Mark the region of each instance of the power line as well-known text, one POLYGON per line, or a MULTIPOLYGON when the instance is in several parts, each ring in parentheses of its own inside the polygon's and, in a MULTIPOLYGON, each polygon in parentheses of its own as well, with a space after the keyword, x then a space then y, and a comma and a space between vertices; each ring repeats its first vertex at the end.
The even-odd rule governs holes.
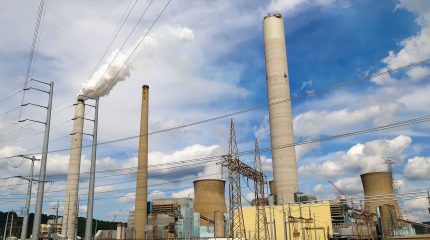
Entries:
MULTIPOLYGON (((43 19, 45 4, 45 0, 40 0, 40 2, 37 16, 36 21, 36 23, 33 34, 33 38, 31 47, 28 61, 27 66, 24 84, 24 89, 27 88, 28 83, 32 66, 33 60, 33 58, 35 54, 36 47, 38 40, 38 36, 41 23, 43 19)), ((25 93, 24 91, 23 93, 21 102, 21 106, 24 103, 25 93)), ((21 117, 22 111, 21 107, 19 115, 19 120, 21 117)))
MULTIPOLYGON (((147 6, 144 11, 141 15, 139 19, 132 29, 119 49, 119 51, 117 52, 112 60, 107 67, 104 72, 101 76, 99 80, 100 81, 107 72, 124 47, 139 24, 145 15, 147 11, 152 4, 154 0, 151 0, 147 6)), ((114 77, 111 81, 106 87, 103 91, 103 95, 104 94, 107 88, 112 81, 117 78, 117 77, 122 70, 123 68, 130 58, 130 57, 134 52, 134 50, 126 60, 114 77)), ((145 38, 146 34, 150 31, 152 26, 151 26, 144 36, 141 40, 142 42, 144 38, 145 38)), ((157 17, 154 22, 158 21, 158 17, 157 17)), ((165 11, 163 9, 163 11, 161 13, 165 11)), ((138 47, 140 44, 139 42, 138 47)))
POLYGON ((92 76, 98 68, 105 57, 107 53, 116 39, 119 33, 122 29, 124 24, 127 20, 134 8, 137 2, 137 0, 134 0, 134 2, 131 8, 129 9, 130 6, 133 1, 130 1, 125 10, 120 20, 115 28, 115 30, 112 34, 104 51, 98 62, 93 70, 90 75, 89 78, 93 77, 92 76), (127 11, 128 9, 128 13, 127 11))
POLYGON ((9 95, 8 95, 5 97, 1 99, 0 98, 0 103, 7 100, 8 99, 22 92, 23 91, 20 87, 19 90, 9 95))
MULTIPOLYGON (((430 121, 430 115, 425 115, 425 116, 407 120, 386 125, 373 128, 370 128, 351 132, 335 135, 319 138, 302 141, 297 143, 281 145, 277 146, 261 148, 258 150, 263 151, 269 151, 275 148, 280 148, 293 147, 301 145, 332 140, 367 133, 384 130, 424 122, 430 121)), ((170 167, 184 166, 188 166, 187 163, 191 165, 195 162, 199 161, 203 164, 208 163, 213 161, 217 161, 224 155, 213 155, 211 156, 178 161, 167 163, 150 165, 149 168, 155 168, 158 170, 165 170, 165 168, 158 169, 156 167, 165 167, 172 166, 170 167)), ((238 152, 239 156, 244 156, 254 154, 255 149, 238 152)), ((131 168, 123 168, 108 170, 106 170, 110 172, 115 171, 137 169, 134 167, 131 168)), ((98 173, 104 172, 106 171, 98 171, 98 173)), ((10 159, 8 158, 1 158, 4 159, 10 159)), ((85 173, 82 173, 83 176, 85 173)))

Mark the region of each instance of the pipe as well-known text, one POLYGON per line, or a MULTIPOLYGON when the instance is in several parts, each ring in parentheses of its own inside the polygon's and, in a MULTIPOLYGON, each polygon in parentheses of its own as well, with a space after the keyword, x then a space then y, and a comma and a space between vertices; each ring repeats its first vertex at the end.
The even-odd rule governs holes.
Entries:
POLYGON ((147 196, 148 162, 148 129, 149 89, 149 85, 143 85, 142 90, 142 99, 141 114, 140 131, 139 146, 138 159, 136 187, 135 212, 135 219, 136 239, 145 239, 146 234, 147 216, 147 196))
POLYGON ((283 146, 294 143, 293 120, 291 109, 289 79, 286 52, 284 25, 281 14, 277 13, 272 16, 265 16, 263 22, 267 86, 268 96, 271 140, 272 148, 272 158, 273 174, 275 187, 274 192, 277 194, 275 203, 280 203, 283 195, 285 202, 294 202, 294 193, 298 192, 298 183, 295 148, 294 147, 280 148, 274 146, 283 146))
POLYGON ((67 221, 63 221, 62 231, 62 235, 63 235, 71 239, 76 239, 77 212, 78 191, 79 187, 79 181, 81 158, 82 144, 84 121, 84 117, 85 105, 83 99, 78 98, 76 104, 75 109, 74 122, 71 143, 71 147, 69 165, 67 180, 67 191, 65 196, 64 207, 65 210, 64 215, 67 221))

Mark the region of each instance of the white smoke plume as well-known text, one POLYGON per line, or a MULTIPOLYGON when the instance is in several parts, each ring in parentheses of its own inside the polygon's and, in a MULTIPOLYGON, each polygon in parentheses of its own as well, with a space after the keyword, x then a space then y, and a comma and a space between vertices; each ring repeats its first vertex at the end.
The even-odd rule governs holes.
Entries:
POLYGON ((94 73, 90 79, 84 84, 80 92, 80 95, 91 98, 100 97, 108 95, 115 85, 119 82, 124 80, 131 75, 132 63, 133 62, 129 54, 125 54, 117 49, 109 55, 104 64, 99 67, 94 73))
POLYGON ((194 34, 192 30, 186 27, 179 26, 173 27, 166 25, 163 29, 162 33, 158 35, 154 34, 148 35, 142 42, 142 36, 132 48, 124 52, 117 49, 110 54, 102 65, 97 69, 89 80, 85 83, 80 91, 80 96, 90 98, 100 97, 108 95, 113 88, 118 82, 123 81, 129 77, 130 77, 135 56, 142 50, 150 51, 157 47, 159 41, 162 40, 176 39, 185 42, 191 42, 194 38, 194 34), (136 51, 133 51, 137 45, 136 51))

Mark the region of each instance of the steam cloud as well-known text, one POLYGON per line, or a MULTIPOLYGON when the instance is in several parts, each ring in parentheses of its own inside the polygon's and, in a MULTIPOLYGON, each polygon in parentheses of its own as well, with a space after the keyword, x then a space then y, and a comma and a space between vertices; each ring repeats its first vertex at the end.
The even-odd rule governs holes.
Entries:
MULTIPOLYGON (((101 66, 97 69, 89 80, 85 83, 80 91, 80 95, 84 98, 94 98, 108 95, 113 88, 118 82, 126 80, 131 74, 135 55, 143 49, 152 49, 157 47, 159 39, 158 39, 156 34, 152 34, 143 41, 141 46, 133 53, 132 49, 122 52, 118 49, 112 52, 101 66)), ((162 34, 158 37, 165 39, 173 38, 185 42, 191 42, 194 38, 193 30, 183 26, 172 27, 167 24, 164 28, 166 34, 162 34)), ((135 46, 138 45, 142 38, 140 38, 135 46)))
POLYGON ((131 58, 126 64, 126 60, 131 56, 126 54, 118 50, 113 51, 106 60, 104 64, 99 67, 94 73, 90 79, 84 84, 80 92, 80 95, 91 98, 100 97, 108 95, 115 85, 119 82, 124 80, 131 75, 132 63, 133 62, 131 58))

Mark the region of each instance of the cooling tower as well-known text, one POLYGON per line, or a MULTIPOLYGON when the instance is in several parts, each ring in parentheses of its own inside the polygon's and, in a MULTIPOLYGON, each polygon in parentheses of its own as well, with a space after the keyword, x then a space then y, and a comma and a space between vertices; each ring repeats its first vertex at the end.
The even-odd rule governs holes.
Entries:
POLYGON ((138 158, 138 162, 136 180, 136 187, 135 210, 135 227, 136 239, 145 239, 146 231, 145 233, 147 222, 147 197, 148 163, 148 123, 149 93, 149 86, 143 84, 142 91, 142 100, 141 113, 140 134, 139 143, 138 158))
POLYGON ((269 113, 271 141, 272 147, 272 157, 273 175, 277 202, 294 202, 294 193, 298 191, 298 182, 295 151, 295 147, 281 147, 294 143, 294 137, 291 107, 289 82, 284 27, 282 16, 278 13, 271 16, 264 17, 263 23, 265 52, 266 70, 266 76, 268 93, 269 113))
POLYGON ((364 208, 372 213, 376 213, 376 209, 380 206, 387 205, 392 205, 395 209, 398 214, 398 209, 396 200, 395 196, 393 192, 393 187, 392 176, 390 172, 370 172, 372 173, 367 173, 360 175, 361 177, 365 198, 364 208))
POLYGON ((79 185, 80 167, 81 159, 82 143, 84 120, 84 113, 85 107, 84 100, 78 98, 77 102, 75 106, 75 111, 71 145, 68 174, 67 179, 67 189, 65 197, 64 211, 64 215, 62 223, 62 235, 68 238, 72 239, 76 239, 77 214, 78 202, 78 193, 79 185))
MULTIPOLYGON (((214 220, 214 216, 215 212, 227 213, 225 197, 225 181, 218 179, 205 179, 203 180, 198 180, 194 181, 194 193, 195 197, 194 204, 194 211, 200 213, 200 215, 204 217, 209 219, 214 220)), ((209 226, 208 222, 201 219, 200 221, 200 225, 205 226, 209 226)))

